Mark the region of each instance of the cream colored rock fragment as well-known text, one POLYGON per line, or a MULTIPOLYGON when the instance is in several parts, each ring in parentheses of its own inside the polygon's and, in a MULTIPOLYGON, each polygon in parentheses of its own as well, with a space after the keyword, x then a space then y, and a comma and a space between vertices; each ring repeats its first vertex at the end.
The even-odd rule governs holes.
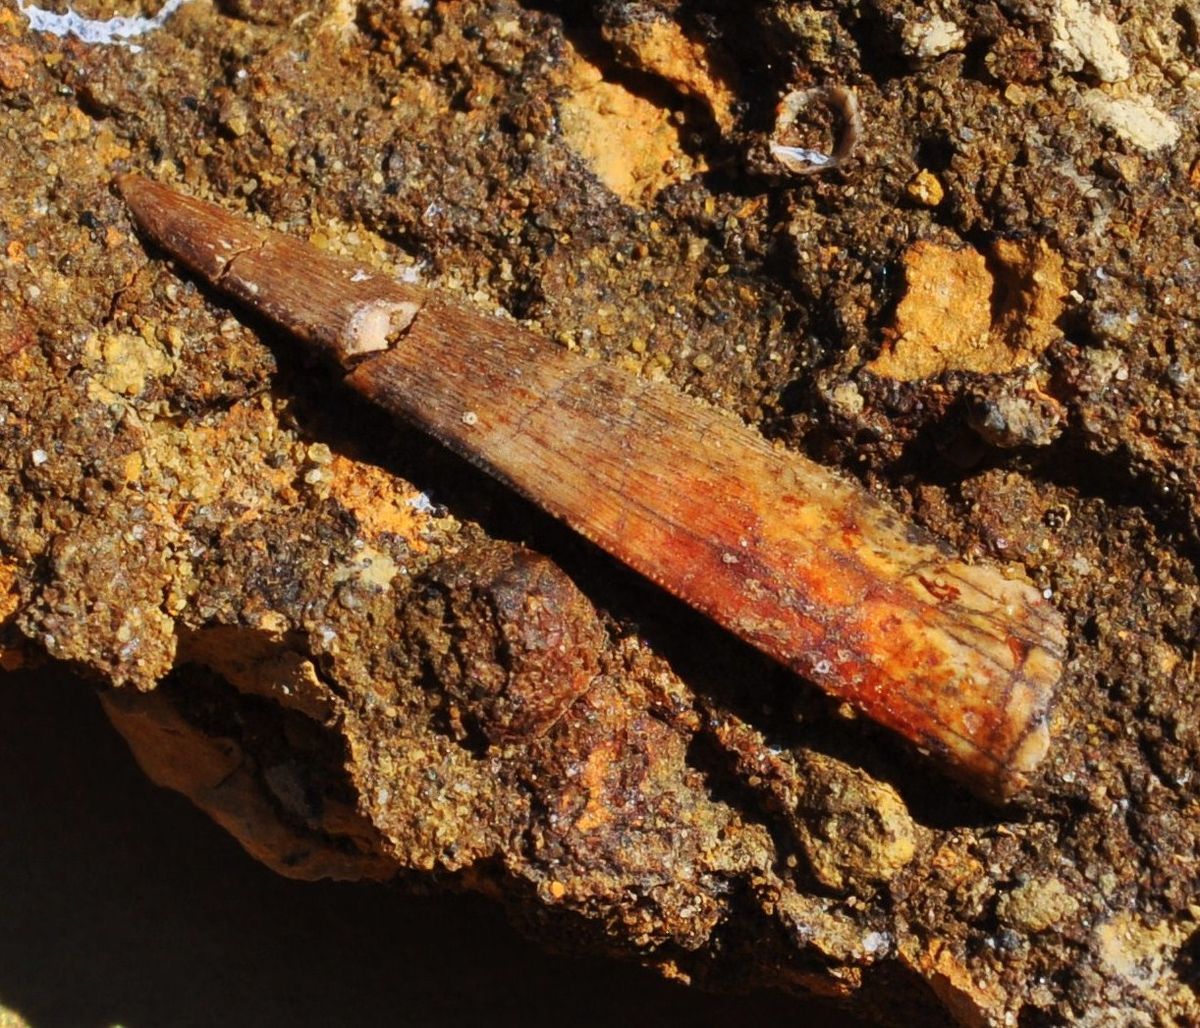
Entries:
POLYGON ((1108 16, 1082 0, 1058 0, 1050 20, 1050 27, 1053 35, 1052 46, 1065 60, 1070 71, 1080 71, 1088 66, 1103 82, 1119 82, 1129 77, 1132 71, 1131 63, 1125 52, 1118 26, 1108 16))
POLYGON ((1099 88, 1084 92, 1082 99, 1084 107, 1095 121, 1129 143, 1148 153, 1155 153, 1175 145, 1180 140, 1181 130, 1179 124, 1156 106, 1150 98, 1137 94, 1124 97, 1114 97, 1099 88))
POLYGON ((929 60, 964 48, 966 35, 958 24, 935 15, 925 20, 915 21, 905 26, 903 33, 904 48, 910 56, 923 60, 929 60))
POLYGON ((936 207, 941 203, 945 195, 944 188, 937 176, 927 169, 923 169, 906 184, 906 195, 914 202, 927 207, 936 207))
POLYGON ((331 578, 336 584, 351 583, 372 590, 386 591, 399 571, 399 567, 388 554, 369 545, 365 545, 356 554, 353 560, 335 569, 331 578))
POLYGON ((94 372, 93 381, 102 388, 120 396, 133 397, 143 392, 149 380, 167 375, 173 370, 173 363, 161 347, 137 334, 125 332, 106 335, 94 335, 88 339, 84 351, 85 364, 94 372))

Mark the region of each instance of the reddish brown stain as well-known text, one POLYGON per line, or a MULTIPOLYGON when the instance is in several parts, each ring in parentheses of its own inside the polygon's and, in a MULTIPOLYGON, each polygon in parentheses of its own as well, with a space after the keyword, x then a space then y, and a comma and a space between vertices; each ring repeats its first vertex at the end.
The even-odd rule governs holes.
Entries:
POLYGON ((940 602, 953 602, 958 600, 962 591, 949 583, 928 578, 922 575, 918 575, 918 579, 928 592, 940 602))
POLYGON ((1031 649, 1030 643, 1026 640, 1017 636, 1009 635, 1006 640, 1009 649, 1013 657, 1014 665, 1019 668, 1024 664, 1027 659, 1031 649))

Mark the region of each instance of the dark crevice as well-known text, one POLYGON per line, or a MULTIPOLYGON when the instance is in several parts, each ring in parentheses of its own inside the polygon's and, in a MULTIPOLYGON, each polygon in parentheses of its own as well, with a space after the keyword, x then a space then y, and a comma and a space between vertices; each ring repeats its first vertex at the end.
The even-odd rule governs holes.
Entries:
POLYGON ((1166 499, 1157 483, 1132 469, 1119 451, 1106 455, 1077 442, 1068 432, 1038 457, 1033 466, 1033 474, 1042 480, 1072 491, 1080 497, 1099 500, 1107 506, 1135 508, 1144 515, 1157 534, 1200 573, 1200 531, 1182 497, 1166 499))
POLYGON ((241 692, 217 674, 197 664, 184 664, 172 670, 157 687, 161 695, 185 719, 207 737, 233 739, 244 753, 242 768, 249 767, 261 784, 261 795, 270 803, 277 818, 295 831, 321 838, 322 844, 352 852, 352 840, 315 831, 311 822, 320 818, 326 798, 352 806, 356 801, 342 771, 348 759, 342 738, 301 713, 284 709, 271 699, 241 692), (307 814, 292 804, 285 804, 264 777, 273 768, 285 768, 295 780, 297 802, 302 802, 307 814))
MULTIPOLYGON (((806 890, 821 893, 825 891, 811 874, 803 871, 804 859, 784 812, 778 809, 767 788, 752 788, 735 767, 735 759, 709 731, 702 730, 691 739, 687 753, 687 764, 703 776, 707 793, 711 800, 743 814, 755 812, 757 823, 765 829, 772 839, 775 856, 774 871, 783 879, 804 878, 798 884, 806 890), (787 860, 793 856, 801 860, 798 868, 789 868, 787 860)), ((711 705, 701 697, 698 704, 701 710, 711 710, 711 705)))
POLYGON ((1192 932, 1180 947, 1175 960, 1173 969, 1181 981, 1194 991, 1200 992, 1200 929, 1192 932))
MULTIPOLYGON (((1102 453, 1088 445, 1083 430, 1071 424, 1053 443, 1041 448, 1003 449, 981 443, 967 423, 967 396, 957 399, 944 414, 920 425, 905 443, 898 458, 874 470, 896 491, 916 481, 951 489, 965 478, 1004 468, 1070 492, 1082 499, 1101 500, 1107 507, 1136 509, 1141 511, 1155 531, 1200 572, 1200 532, 1182 490, 1166 496, 1154 480, 1133 470, 1122 452, 1102 453), (968 467, 954 457, 956 444, 968 443, 972 458, 968 467)), ((791 405, 813 403, 811 383, 797 383, 791 405)))
POLYGON ((898 49, 896 31, 885 12, 876 9, 876 3, 868 3, 860 7, 855 5, 846 10, 838 11, 842 26, 849 36, 854 39, 860 56, 859 71, 882 88, 889 83, 902 78, 911 73, 911 64, 898 49), (870 55, 869 60, 862 60, 860 55, 870 55))

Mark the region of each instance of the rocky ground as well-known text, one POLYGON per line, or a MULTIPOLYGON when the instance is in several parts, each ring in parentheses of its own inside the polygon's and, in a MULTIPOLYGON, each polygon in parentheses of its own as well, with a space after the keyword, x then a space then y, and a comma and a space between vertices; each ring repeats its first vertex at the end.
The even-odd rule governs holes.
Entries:
POLYGON ((1200 82, 1200 10, 1191 4, 1015 0, 981 3, 627 3, 191 1, 148 23, 98 21, 155 14, 124 1, 84 0, 73 23, 6 0, 0 11, 0 597, 4 666, 59 661, 99 684, 107 711, 152 779, 184 791, 265 863, 290 877, 340 877, 484 892, 546 947, 630 957, 700 989, 774 988, 831 999, 884 1024, 1185 1024, 1197 1021, 1197 718, 1194 694, 1198 545, 1196 119, 1200 82), (281 338, 206 291, 138 239, 110 182, 130 168, 486 309, 502 308, 559 344, 678 386, 861 481, 964 554, 1020 566, 1068 617, 1071 650, 1040 780, 1006 808, 987 807, 942 779, 915 754, 677 605, 426 439, 363 407, 281 338), (572 641, 565 664, 546 660, 547 629, 572 641))

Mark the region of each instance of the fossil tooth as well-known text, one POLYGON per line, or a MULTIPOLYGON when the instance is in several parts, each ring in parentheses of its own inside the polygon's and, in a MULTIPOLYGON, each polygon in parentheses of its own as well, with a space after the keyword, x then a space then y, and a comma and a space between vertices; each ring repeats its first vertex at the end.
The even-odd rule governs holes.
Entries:
POLYGON ((732 416, 691 399, 669 384, 651 382, 555 346, 513 322, 482 314, 429 291, 400 283, 132 174, 120 179, 121 192, 145 234, 203 278, 337 360, 354 390, 420 427, 568 523, 577 531, 748 642, 927 751, 982 795, 1002 799, 1022 788, 1049 746, 1048 713, 1062 670, 1065 636, 1061 616, 1022 575, 985 564, 968 564, 853 482, 767 440, 732 416))

